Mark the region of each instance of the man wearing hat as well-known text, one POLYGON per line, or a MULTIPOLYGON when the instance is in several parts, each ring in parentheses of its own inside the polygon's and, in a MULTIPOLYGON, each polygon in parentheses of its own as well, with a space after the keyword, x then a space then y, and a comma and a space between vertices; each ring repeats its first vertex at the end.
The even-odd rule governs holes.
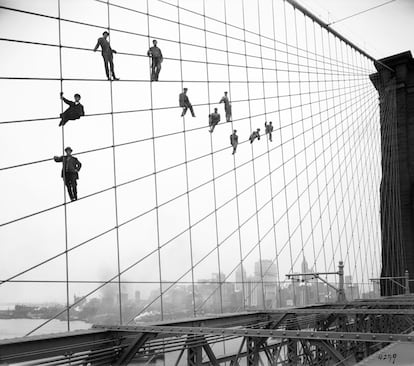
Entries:
POLYGON ((100 37, 97 41, 97 43, 94 49, 95 52, 97 50, 99 46, 101 47, 101 51, 104 62, 105 70, 108 80, 111 80, 111 76, 113 80, 119 80, 119 78, 116 78, 114 70, 113 58, 113 54, 118 52, 111 48, 110 44, 107 39, 109 35, 109 32, 105 31, 104 33, 103 31, 103 37, 100 37), (110 69, 111 74, 109 72, 109 67, 110 69))
POLYGON ((159 74, 161 69, 161 64, 163 61, 163 56, 161 50, 157 46, 157 40, 153 40, 153 47, 150 47, 147 53, 147 56, 152 58, 151 73, 151 81, 158 81, 159 74))
POLYGON ((187 92, 188 88, 184 88, 182 93, 179 94, 179 106, 183 108, 182 115, 180 116, 184 116, 186 113, 189 108, 192 115, 192 117, 196 117, 193 110, 192 104, 191 104, 187 95, 187 92))
POLYGON ((210 128, 209 132, 212 133, 214 130, 215 126, 219 123, 221 118, 217 108, 214 108, 214 112, 209 115, 209 124, 210 128))
POLYGON ((232 114, 231 109, 231 105, 228 96, 228 92, 226 91, 225 90, 224 95, 219 102, 220 103, 224 103, 224 107, 226 116, 226 121, 229 122, 231 121, 231 116, 232 114))
POLYGON ((60 114, 61 120, 59 124, 59 126, 63 126, 68 122, 66 121, 79 119, 80 117, 85 115, 83 106, 80 102, 81 97, 79 94, 75 94, 74 97, 74 102, 69 100, 64 97, 63 96, 63 92, 61 92, 60 95, 61 100, 68 105, 69 105, 69 108, 64 111, 64 112, 60 114))
POLYGON ((236 152, 237 147, 238 143, 238 139, 237 130, 234 130, 232 134, 230 136, 230 141, 232 148, 233 146, 233 150, 232 154, 234 155, 236 152))
POLYGON ((68 193, 71 201, 77 200, 77 180, 79 177, 78 173, 82 165, 76 157, 72 156, 72 150, 69 146, 65 148, 66 155, 58 157, 59 156, 54 156, 54 161, 63 163, 62 171, 61 175, 67 188, 68 193))

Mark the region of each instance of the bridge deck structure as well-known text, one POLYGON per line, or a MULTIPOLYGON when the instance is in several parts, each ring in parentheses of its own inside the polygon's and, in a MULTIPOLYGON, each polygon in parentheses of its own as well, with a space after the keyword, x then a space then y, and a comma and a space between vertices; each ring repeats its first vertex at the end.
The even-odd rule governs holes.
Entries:
POLYGON ((298 308, 280 309, 272 311, 255 311, 189 319, 176 322, 167 321, 143 325, 95 325, 92 329, 46 335, 18 338, 0 341, 0 364, 32 365, 37 364, 60 365, 143 365, 161 358, 167 365, 237 365, 241 364, 252 365, 352 365, 363 360, 391 344, 406 344, 405 351, 412 349, 414 318, 414 295, 408 295, 341 303, 317 305, 298 308))

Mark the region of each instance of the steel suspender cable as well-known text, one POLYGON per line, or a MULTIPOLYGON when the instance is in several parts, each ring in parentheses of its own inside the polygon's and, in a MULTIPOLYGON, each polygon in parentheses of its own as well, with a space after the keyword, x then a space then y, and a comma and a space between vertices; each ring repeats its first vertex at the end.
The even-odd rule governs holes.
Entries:
MULTIPOLYGON (((112 79, 115 79, 115 74, 110 70, 111 79, 109 84, 110 90, 110 99, 111 121, 112 152, 113 168, 113 180, 114 184, 113 188, 114 198, 115 229, 116 241, 117 264, 118 280, 118 303, 119 323, 122 324, 123 323, 122 310, 121 281, 120 270, 120 249, 119 234, 119 230, 118 197, 118 186, 117 181, 116 156, 115 133, 115 126, 113 110, 113 103, 114 105, 113 96, 113 88, 112 79)), ((108 25, 107 29, 111 34, 110 13, 110 5, 109 0, 107 0, 106 7, 107 5, 107 19, 108 25)))
MULTIPOLYGON (((70 318, 69 307, 70 303, 69 288, 69 269, 68 246, 68 215, 67 211, 66 190, 66 176, 65 163, 63 159, 62 164, 63 192, 63 196, 64 224, 65 248, 65 266, 66 288, 66 314, 67 330, 70 331, 70 318)), ((58 0, 58 22, 59 56, 59 62, 60 84, 60 92, 63 93, 63 83, 62 60, 62 50, 61 46, 62 42, 61 39, 62 35, 61 26, 61 0, 58 0)), ((62 126, 62 156, 66 155, 65 154, 65 143, 64 126, 62 126)), ((63 114, 63 100, 61 103, 61 110, 63 114)))
MULTIPOLYGON (((189 228, 188 232, 189 236, 190 265, 191 270, 192 286, 191 290, 192 296, 192 315, 196 317, 196 291, 194 283, 195 283, 194 270, 193 246, 192 237, 192 222, 191 215, 190 194, 188 168, 187 144, 186 129, 186 120, 185 116, 182 116, 183 128, 184 150, 186 186, 187 216, 189 228)), ((178 5, 177 10, 177 20, 179 49, 180 61, 180 68, 181 88, 180 92, 183 92, 184 87, 184 83, 182 55, 181 35, 180 14, 180 9, 178 5)), ((177 2, 179 5, 179 0, 177 2)))
MULTIPOLYGON (((152 83, 150 83, 151 103, 151 119, 152 141, 152 147, 153 159, 154 171, 155 199, 156 226, 157 239, 157 249, 156 249, 158 265, 159 289, 160 294, 164 293, 163 292, 162 267, 161 255, 160 232, 160 216, 159 211, 160 207, 159 200, 159 188, 157 176, 157 163, 156 156, 155 133, 154 111, 153 108, 153 88, 152 83)), ((146 1, 147 13, 148 41, 148 46, 150 46, 150 34, 151 29, 150 22, 150 4, 149 0, 146 1)), ((161 320, 165 319, 164 318, 164 300, 162 296, 160 296, 160 308, 161 320)), ((151 71, 152 74, 152 68, 151 71)))

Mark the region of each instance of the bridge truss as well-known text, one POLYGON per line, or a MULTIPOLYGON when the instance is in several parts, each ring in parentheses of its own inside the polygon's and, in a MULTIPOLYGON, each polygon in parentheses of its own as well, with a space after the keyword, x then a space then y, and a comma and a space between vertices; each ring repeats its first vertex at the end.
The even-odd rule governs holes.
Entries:
POLYGON ((393 343, 407 344, 405 352, 412 355, 414 316, 414 298, 410 296, 395 297, 372 300, 260 312, 229 314, 216 317, 204 317, 174 322, 132 326, 96 326, 90 330, 44 336, 36 336, 0 342, 0 362, 9 364, 30 365, 37 364, 60 365, 144 365, 159 360, 167 365, 241 365, 256 366, 264 364, 271 365, 352 365, 375 353, 377 365, 384 359, 396 365, 401 354, 382 354, 381 349, 393 343))

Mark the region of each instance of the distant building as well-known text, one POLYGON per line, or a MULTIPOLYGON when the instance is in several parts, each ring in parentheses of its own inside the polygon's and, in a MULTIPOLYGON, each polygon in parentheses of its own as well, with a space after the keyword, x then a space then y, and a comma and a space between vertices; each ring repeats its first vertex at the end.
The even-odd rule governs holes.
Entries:
POLYGON ((269 309, 276 308, 277 289, 279 285, 277 281, 278 278, 277 273, 277 267, 273 260, 264 259, 255 263, 254 270, 255 287, 254 291, 256 298, 255 304, 258 308, 269 309))

